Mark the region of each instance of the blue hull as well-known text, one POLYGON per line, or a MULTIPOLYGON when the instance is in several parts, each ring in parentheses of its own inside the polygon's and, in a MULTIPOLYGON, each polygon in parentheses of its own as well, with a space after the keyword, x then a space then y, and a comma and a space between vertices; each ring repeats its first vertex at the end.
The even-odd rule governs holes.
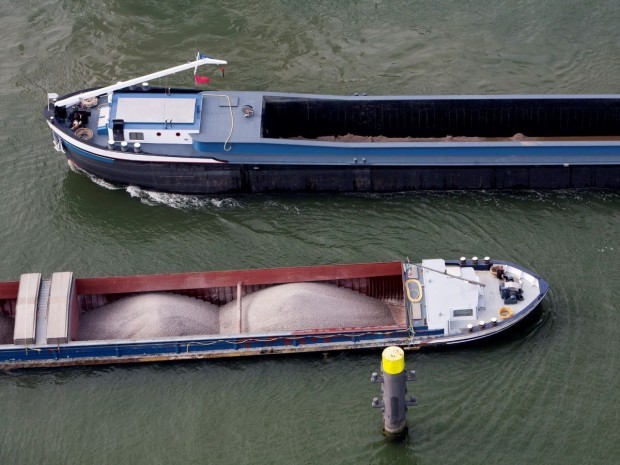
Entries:
POLYGON ((82 169, 110 182, 126 185, 136 185, 144 188, 165 192, 193 194, 223 194, 294 192, 387 192, 431 190, 519 189, 620 188, 620 165, 526 165, 519 163, 504 165, 487 164, 468 166, 410 166, 350 165, 344 166, 321 164, 294 165, 282 163, 240 163, 208 164, 135 162, 123 160, 115 160, 90 154, 69 144, 64 144, 67 157, 82 169))
POLYGON ((281 353, 297 353, 333 350, 380 347, 391 344, 406 344, 408 340, 408 330, 395 330, 391 331, 358 331, 298 336, 294 335, 241 338, 194 338, 182 340, 131 342, 116 342, 76 343, 40 348, 17 347, 0 349, 0 367, 9 368, 105 364, 116 363, 130 363, 175 360, 245 356, 281 353))

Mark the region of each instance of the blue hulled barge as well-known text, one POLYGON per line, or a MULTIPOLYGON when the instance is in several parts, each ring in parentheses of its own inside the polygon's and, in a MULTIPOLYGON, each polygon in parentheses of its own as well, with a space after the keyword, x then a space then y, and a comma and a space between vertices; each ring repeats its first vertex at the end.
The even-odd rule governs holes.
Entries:
POLYGON ((225 64, 222 60, 204 59, 106 87, 78 92, 62 97, 51 93, 44 114, 52 134, 55 148, 81 169, 110 182, 160 191, 193 194, 225 194, 271 192, 382 192, 455 189, 509 189, 620 188, 620 95, 391 96, 338 96, 264 92, 220 91, 153 87, 146 81, 204 64, 225 64))

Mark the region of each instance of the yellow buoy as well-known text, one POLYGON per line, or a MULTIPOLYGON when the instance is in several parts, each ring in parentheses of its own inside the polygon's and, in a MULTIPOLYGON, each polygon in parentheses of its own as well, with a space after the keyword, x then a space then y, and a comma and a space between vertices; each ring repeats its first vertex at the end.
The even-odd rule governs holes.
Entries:
POLYGON ((423 295, 422 286, 419 280, 415 279, 410 279, 405 282, 405 287, 408 300, 413 303, 417 303, 421 301, 423 295), (412 289, 412 285, 416 286, 412 289))
POLYGON ((502 306, 499 310, 499 315, 502 319, 506 319, 510 318, 513 314, 511 307, 507 306, 502 306))
POLYGON ((405 368, 405 364, 404 351, 399 347, 395 346, 392 346, 385 348, 382 354, 382 368, 385 373, 393 375, 399 374, 403 372, 405 368))

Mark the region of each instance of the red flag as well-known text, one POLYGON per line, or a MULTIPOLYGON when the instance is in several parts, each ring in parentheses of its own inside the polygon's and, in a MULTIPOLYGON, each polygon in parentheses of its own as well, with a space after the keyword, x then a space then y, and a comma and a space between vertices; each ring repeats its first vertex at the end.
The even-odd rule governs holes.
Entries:
POLYGON ((210 82, 210 77, 206 76, 194 75, 195 83, 196 84, 209 84, 210 82))

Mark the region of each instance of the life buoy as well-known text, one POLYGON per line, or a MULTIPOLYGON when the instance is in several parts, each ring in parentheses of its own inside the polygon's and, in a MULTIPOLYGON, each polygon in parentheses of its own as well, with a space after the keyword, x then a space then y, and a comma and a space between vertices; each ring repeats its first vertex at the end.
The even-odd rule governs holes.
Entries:
POLYGON ((500 317, 505 320, 513 316, 513 310, 508 306, 502 306, 499 310, 498 312, 500 317))
POLYGON ((84 107, 91 108, 97 105, 98 103, 98 98, 96 97, 88 97, 90 98, 85 98, 79 100, 84 107))
POLYGON ((423 296, 422 286, 419 280, 415 279, 410 279, 405 282, 405 287, 408 300, 412 303, 417 303, 421 301, 423 296))
POLYGON ((79 139, 85 141, 92 139, 94 134, 92 130, 88 128, 78 128, 75 132, 75 136, 79 139))

